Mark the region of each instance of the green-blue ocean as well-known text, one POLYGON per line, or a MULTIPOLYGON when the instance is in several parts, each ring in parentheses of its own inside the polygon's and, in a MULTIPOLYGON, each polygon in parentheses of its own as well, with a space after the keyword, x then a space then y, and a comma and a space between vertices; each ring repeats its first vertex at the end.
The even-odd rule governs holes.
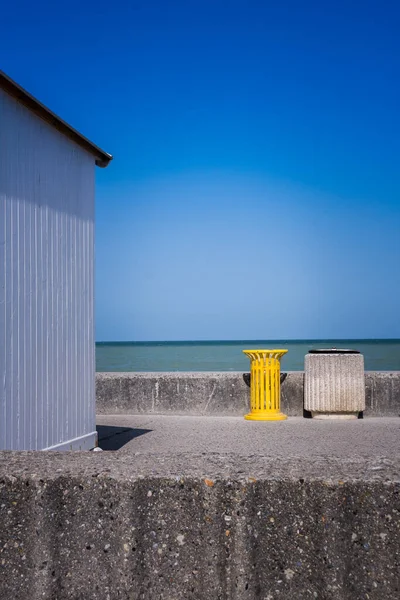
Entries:
POLYGON ((121 372, 184 371, 249 371, 249 361, 241 350, 263 348, 283 348, 289 350, 282 360, 282 370, 293 371, 304 370, 304 357, 311 348, 348 348, 360 351, 364 356, 366 370, 392 371, 400 369, 400 339, 390 339, 348 340, 264 340, 216 341, 156 342, 100 342, 96 344, 96 369, 100 372, 116 371, 121 372))

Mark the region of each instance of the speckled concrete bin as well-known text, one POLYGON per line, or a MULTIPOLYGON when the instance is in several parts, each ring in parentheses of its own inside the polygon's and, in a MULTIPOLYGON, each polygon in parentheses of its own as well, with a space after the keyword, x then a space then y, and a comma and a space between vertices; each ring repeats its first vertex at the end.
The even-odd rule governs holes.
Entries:
POLYGON ((311 412, 313 418, 357 418, 360 412, 365 411, 365 394, 364 357, 358 351, 338 349, 312 350, 305 356, 305 368, 304 409, 311 412))

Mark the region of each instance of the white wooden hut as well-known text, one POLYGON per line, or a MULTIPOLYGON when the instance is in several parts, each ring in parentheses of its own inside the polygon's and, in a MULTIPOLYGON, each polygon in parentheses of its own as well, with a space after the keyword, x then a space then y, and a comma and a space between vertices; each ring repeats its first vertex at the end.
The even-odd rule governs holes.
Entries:
POLYGON ((0 71, 0 449, 21 450, 64 449, 91 449, 96 443, 95 406, 94 278, 94 222, 95 166, 106 167, 112 157, 89 141, 0 71))

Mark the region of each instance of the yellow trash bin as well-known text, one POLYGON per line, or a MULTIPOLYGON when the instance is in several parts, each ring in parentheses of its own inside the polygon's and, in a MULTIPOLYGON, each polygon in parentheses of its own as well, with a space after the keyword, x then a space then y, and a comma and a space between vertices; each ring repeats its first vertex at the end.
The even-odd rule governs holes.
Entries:
POLYGON ((258 350, 246 350, 242 351, 251 359, 251 383, 250 387, 251 399, 251 412, 244 417, 248 420, 284 420, 288 417, 280 412, 280 361, 283 355, 287 353, 287 350, 281 349, 262 349, 258 350))

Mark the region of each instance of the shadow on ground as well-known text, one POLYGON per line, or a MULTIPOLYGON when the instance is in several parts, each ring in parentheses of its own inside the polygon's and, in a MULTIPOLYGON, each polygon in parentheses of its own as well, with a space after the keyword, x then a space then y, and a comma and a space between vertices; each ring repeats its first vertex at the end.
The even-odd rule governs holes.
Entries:
POLYGON ((153 430, 146 429, 123 427, 103 425, 97 425, 98 441, 98 445, 102 450, 111 451, 119 450, 126 444, 132 440, 140 436, 150 432, 153 430))

